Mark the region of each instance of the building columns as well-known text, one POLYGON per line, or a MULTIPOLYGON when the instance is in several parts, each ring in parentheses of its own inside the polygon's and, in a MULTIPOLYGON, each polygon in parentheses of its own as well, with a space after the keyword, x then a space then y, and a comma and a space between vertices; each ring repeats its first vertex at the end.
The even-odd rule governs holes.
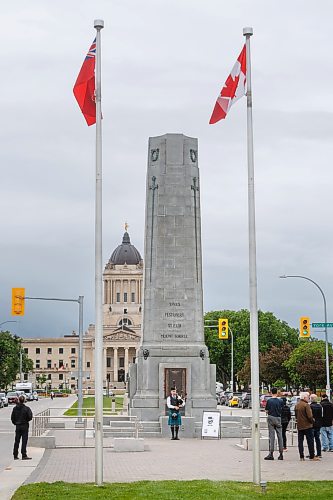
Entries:
POLYGON ((127 379, 128 370, 129 366, 129 348, 127 347, 125 347, 125 358, 124 362, 125 376, 125 383, 127 379))
POLYGON ((105 346, 103 349, 103 382, 107 380, 107 349, 105 346))
POLYGON ((118 382, 118 348, 114 347, 114 382, 118 382))

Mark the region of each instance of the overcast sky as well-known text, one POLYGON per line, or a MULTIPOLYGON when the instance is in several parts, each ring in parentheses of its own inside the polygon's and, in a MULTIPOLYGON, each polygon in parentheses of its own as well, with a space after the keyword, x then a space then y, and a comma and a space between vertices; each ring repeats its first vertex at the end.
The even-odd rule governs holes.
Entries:
MULTIPOLYGON (((201 188, 204 291, 204 310, 249 308, 248 277, 247 181, 246 142, 246 98, 237 102, 226 119, 213 126, 208 123, 216 98, 244 43, 241 28, 252 25, 255 35, 251 38, 257 226, 258 303, 261 310, 270 311, 297 328, 300 315, 309 315, 313 322, 323 321, 323 299, 314 285, 302 279, 278 280, 283 273, 305 275, 319 283, 326 295, 329 320, 333 321, 332 201, 333 115, 332 1, 295 1, 147 0, 56 0, 35 0, 30 2, 18 0, 1 4, 2 75, 0 80, 1 132, 1 200, 0 323, 11 319, 11 287, 25 287, 27 296, 75 298, 85 296, 84 329, 94 321, 94 267, 95 127, 87 127, 71 91, 86 53, 95 35, 93 19, 104 18, 105 28, 102 33, 103 185, 103 264, 107 262, 113 250, 121 241, 127 220, 132 243, 143 253, 146 163, 148 138, 166 133, 179 133, 198 138, 201 188)), ((3 326, 24 337, 61 336, 78 329, 78 305, 28 301, 25 315, 19 322, 3 326)))

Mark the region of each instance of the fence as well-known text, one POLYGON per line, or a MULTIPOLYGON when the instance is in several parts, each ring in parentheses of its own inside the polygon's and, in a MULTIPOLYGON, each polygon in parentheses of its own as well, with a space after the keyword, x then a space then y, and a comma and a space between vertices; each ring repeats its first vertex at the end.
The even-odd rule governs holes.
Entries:
POLYGON ((47 428, 48 424, 50 420, 50 409, 46 409, 33 417, 32 424, 32 428, 31 432, 32 436, 38 437, 42 436, 45 432, 47 428))
MULTIPOLYGON (((82 447, 93 446, 94 439, 94 416, 87 415, 80 417, 76 416, 56 415, 52 415, 53 407, 41 412, 33 417, 31 432, 31 437, 38 437, 51 436, 55 439, 56 447, 82 447)), ((104 423, 103 428, 104 437, 133 437, 138 438, 140 430, 142 432, 142 425, 135 416, 127 416, 122 417, 111 415, 104 411, 103 419, 104 423)), ((111 446, 111 442, 106 439, 105 447, 111 446)), ((53 410, 59 411, 59 407, 53 410)))

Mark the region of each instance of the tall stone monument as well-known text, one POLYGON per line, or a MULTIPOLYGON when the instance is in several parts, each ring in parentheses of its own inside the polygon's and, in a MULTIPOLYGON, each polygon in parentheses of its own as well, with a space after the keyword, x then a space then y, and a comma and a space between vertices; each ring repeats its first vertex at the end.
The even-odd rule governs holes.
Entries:
POLYGON ((215 365, 210 364, 208 349, 204 343, 201 234, 200 197, 200 188, 198 162, 198 146, 197 139, 178 134, 167 134, 162 136, 149 138, 149 143, 146 194, 144 271, 144 297, 142 343, 135 364, 130 367, 129 391, 131 415, 136 415, 142 420, 154 421, 166 414, 166 398, 172 385, 176 385, 179 393, 186 399, 185 416, 200 420, 204 409, 210 410, 216 408, 215 387, 215 365))

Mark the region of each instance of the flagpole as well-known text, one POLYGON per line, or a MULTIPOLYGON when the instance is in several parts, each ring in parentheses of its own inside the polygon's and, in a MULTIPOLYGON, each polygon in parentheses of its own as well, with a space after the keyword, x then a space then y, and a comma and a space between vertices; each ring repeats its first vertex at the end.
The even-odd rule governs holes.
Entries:
POLYGON ((94 357, 95 365, 95 482, 99 487, 103 482, 103 321, 102 298, 102 138, 101 115, 101 30, 104 26, 104 20, 95 20, 94 25, 96 32, 96 58, 95 81, 96 107, 96 188, 95 211, 95 359, 94 357))
POLYGON ((247 67, 246 71, 247 93, 247 148, 248 170, 248 214, 249 236, 249 282, 250 304, 250 340, 251 374, 252 412, 252 448, 253 470, 253 482, 258 485, 261 479, 260 460, 260 422, 259 391, 259 355, 258 332, 257 282, 256 259, 256 240, 255 217, 254 171, 253 136, 252 105, 251 70, 250 47, 250 38, 253 34, 253 28, 246 26, 243 30, 243 34, 246 38, 246 61, 247 67))

